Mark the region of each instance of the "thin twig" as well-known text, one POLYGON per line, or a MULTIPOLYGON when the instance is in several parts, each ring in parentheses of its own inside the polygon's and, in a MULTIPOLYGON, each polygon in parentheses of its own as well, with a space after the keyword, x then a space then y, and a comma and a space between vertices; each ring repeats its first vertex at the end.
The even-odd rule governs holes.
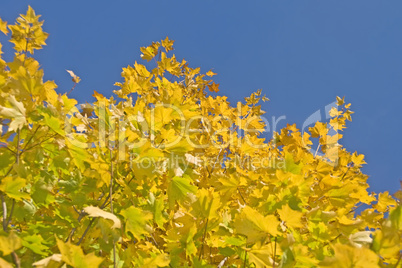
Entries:
POLYGON ((77 208, 76 209, 75 205, 73 205, 73 208, 76 213, 80 215, 82 213, 80 212, 79 212, 77 208))
POLYGON ((342 177, 341 180, 343 180, 349 171, 351 167, 350 165, 347 170, 342 177))
MULTIPOLYGON (((114 214, 113 203, 113 196, 112 198, 113 192, 113 163, 112 158, 113 154, 112 153, 112 149, 110 148, 110 158, 111 172, 110 170, 111 176, 109 190, 110 203, 111 213, 114 214)), ((116 245, 114 240, 112 237, 113 241, 113 262, 114 268, 117 268, 116 257, 116 245)))
POLYGON ((17 141, 16 156, 16 164, 19 165, 20 159, 20 129, 18 129, 17 136, 17 141))
POLYGON ((24 149, 23 147, 22 151, 23 153, 30 142, 31 142, 36 133, 40 127, 39 125, 35 130, 34 133, 33 133, 25 144, 24 149))
POLYGON ((357 209, 363 205, 363 203, 360 204, 352 209, 352 210, 349 211, 348 214, 353 212, 357 210, 357 209))
POLYGON ((6 233, 7 231, 7 207, 4 197, 3 193, 1 193, 1 199, 3 211, 3 229, 6 233))
POLYGON ((10 167, 10 168, 4 176, 4 178, 8 176, 11 171, 13 170, 13 166, 10 167))
POLYGON ((55 136, 60 135, 56 133, 56 134, 53 135, 38 143, 31 146, 26 149, 23 150, 20 155, 25 152, 39 145, 40 145, 45 142, 52 138, 57 137, 55 136))
POLYGON ((275 268, 275 261, 276 251, 276 247, 277 243, 276 245, 277 239, 275 236, 274 250, 273 259, 273 268, 275 268))
POLYGON ((73 91, 77 84, 78 83, 74 83, 73 87, 72 87, 68 93, 65 95, 69 96, 69 94, 73 91))
POLYGON ((246 266, 247 252, 248 251, 245 251, 244 262, 243 268, 244 267, 245 268, 246 266))
POLYGON ((20 260, 18 256, 15 252, 14 250, 12 253, 13 262, 15 263, 15 264, 17 268, 20 268, 21 264, 20 266, 20 260))
POLYGON ((205 238, 206 236, 208 223, 209 219, 208 218, 205 224, 205 228, 202 240, 202 246, 200 251, 199 258, 198 257, 199 261, 203 255, 204 250, 205 238))
POLYGON ((317 148, 315 152, 314 157, 316 157, 318 153, 319 147, 320 149, 321 144, 318 144, 317 148))
POLYGON ((240 196, 241 196, 242 199, 245 205, 247 205, 247 203, 244 198, 242 194, 241 193, 240 189, 238 187, 237 189, 238 191, 240 196))
MULTIPOLYGON (((67 241, 73 238, 72 237, 74 234, 77 228, 78 227, 74 227, 71 231, 65 242, 69 242, 67 241)), ((83 210, 79 213, 79 216, 77 220, 78 220, 78 223, 80 223, 82 219, 86 214, 83 210)), ((99 208, 102 209, 108 204, 109 199, 108 198, 110 197, 107 197, 99 208)), ((100 198, 99 201, 101 200, 100 198)))
POLYGON ((76 245, 78 245, 76 246, 80 245, 86 235, 96 218, 95 217, 91 219, 87 227, 79 240, 76 245))
POLYGON ((7 227, 11 221, 12 215, 14 210, 15 204, 15 199, 13 199, 12 202, 12 204, 9 216, 7 222, 7 227))
MULTIPOLYGON (((70 240, 72 240, 72 238, 77 228, 78 227, 74 227, 70 232, 70 233, 67 238, 65 242, 67 243, 70 240)), ((77 220, 78 220, 78 223, 80 223, 80 222, 85 215, 86 213, 82 210, 77 220)))
MULTIPOLYGON (((24 68, 25 66, 25 61, 27 57, 28 50, 28 46, 30 38, 28 37, 24 39, 26 39, 26 45, 24 53, 25 55, 23 63, 24 68)), ((29 36, 31 34, 30 29, 29 27, 27 36, 29 36)))
POLYGON ((17 153, 15 152, 8 147, 6 143, 6 146, 0 147, 0 148, 4 148, 8 150, 15 155, 17 153))

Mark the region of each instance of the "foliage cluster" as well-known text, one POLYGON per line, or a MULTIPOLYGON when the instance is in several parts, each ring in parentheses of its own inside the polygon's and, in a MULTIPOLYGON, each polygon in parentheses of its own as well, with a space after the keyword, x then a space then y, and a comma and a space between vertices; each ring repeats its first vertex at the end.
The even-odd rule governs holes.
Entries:
MULTIPOLYGON (((224 96, 216 95, 220 86, 212 81, 213 71, 200 74, 200 68, 190 68, 186 61, 179 61, 171 53, 173 42, 167 38, 141 49, 141 57, 149 63, 123 67, 121 83, 117 83, 116 98, 107 98, 95 91, 96 102, 78 107, 76 100, 55 91, 57 85, 52 81, 43 82, 43 70, 33 56, 35 50, 42 48, 48 36, 33 9, 29 7, 27 13, 19 17, 15 25, 9 25, 0 19, 0 31, 6 34, 11 30, 10 42, 14 43, 15 57, 11 63, 0 59, 0 192, 2 207, 2 230, 0 236, 1 267, 163 267, 401 267, 402 208, 400 204, 401 192, 397 192, 393 197, 387 192, 377 194, 368 192, 367 176, 360 171, 364 163, 364 155, 349 152, 338 143, 347 120, 351 121, 350 104, 346 104, 343 98, 337 98, 337 107, 330 110, 330 122, 318 122, 304 134, 292 124, 285 127, 270 140, 264 140, 261 133, 265 125, 260 101, 268 100, 258 91, 233 107, 224 96), (363 203, 367 208, 356 214, 356 209, 363 203)), ((73 80, 73 89, 81 79, 69 70, 73 80)))

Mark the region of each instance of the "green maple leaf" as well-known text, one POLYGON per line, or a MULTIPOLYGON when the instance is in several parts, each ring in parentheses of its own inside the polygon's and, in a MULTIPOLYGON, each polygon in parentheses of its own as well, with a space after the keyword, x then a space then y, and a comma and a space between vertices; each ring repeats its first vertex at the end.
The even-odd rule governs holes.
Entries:
POLYGON ((172 179, 168 187, 168 192, 169 204, 172 208, 176 200, 177 201, 181 201, 187 198, 188 194, 191 193, 196 193, 197 189, 197 187, 190 184, 190 180, 187 176, 179 177, 175 176, 177 177, 172 178, 172 179))
POLYGON ((141 240, 144 234, 145 234, 149 233, 148 229, 147 224, 152 218, 152 214, 141 210, 139 208, 133 207, 128 207, 130 208, 124 210, 120 213, 125 219, 125 227, 126 233, 131 233, 137 240, 141 240))

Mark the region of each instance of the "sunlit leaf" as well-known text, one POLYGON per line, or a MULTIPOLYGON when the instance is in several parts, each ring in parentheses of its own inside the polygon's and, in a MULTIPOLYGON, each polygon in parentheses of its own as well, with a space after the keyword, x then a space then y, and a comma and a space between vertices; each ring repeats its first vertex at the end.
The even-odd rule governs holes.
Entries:
POLYGON ((100 217, 106 219, 112 220, 113 221, 113 225, 110 227, 113 229, 117 228, 121 228, 121 224, 120 219, 117 218, 117 216, 109 212, 107 212, 99 208, 99 207, 90 206, 84 208, 83 211, 87 213, 89 217, 100 217))

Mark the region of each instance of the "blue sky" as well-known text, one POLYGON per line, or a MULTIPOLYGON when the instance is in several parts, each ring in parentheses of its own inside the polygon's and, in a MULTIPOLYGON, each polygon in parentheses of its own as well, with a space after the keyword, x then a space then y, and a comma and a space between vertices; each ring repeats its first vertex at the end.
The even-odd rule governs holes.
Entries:
MULTIPOLYGON (((203 72, 213 69, 218 74, 214 80, 220 84, 220 94, 227 95, 233 104, 261 88, 271 100, 263 105, 269 119, 287 116, 278 126, 282 127, 287 123, 296 123, 299 129, 308 117, 318 109, 324 114, 324 107, 334 101, 336 96, 345 96, 345 100, 352 103, 353 120, 345 131, 341 143, 350 151, 365 154, 367 164, 363 170, 368 176, 372 191, 397 191, 402 176, 398 168, 402 163, 402 143, 398 141, 401 135, 402 68, 401 1, 357 0, 352 1, 332 0, 308 0, 288 1, 282 0, 246 1, 78 1, 50 1, 2 0, 0 4, 0 17, 12 23, 20 13, 25 13, 29 3, 45 21, 44 28, 50 35, 44 50, 38 51, 35 55, 44 68, 46 80, 54 80, 59 85, 58 92, 67 92, 72 86, 71 79, 64 69, 72 70, 83 79, 70 96, 82 102, 93 100, 92 94, 94 90, 111 97, 114 82, 121 81, 121 68, 141 60, 139 48, 168 36, 175 41, 175 53, 178 59, 184 58, 193 67, 201 67, 203 72)), ((0 37, 7 53, 12 46, 4 44, 5 39, 0 37)), ((4 55, 7 60, 11 60, 10 55, 4 55)))

